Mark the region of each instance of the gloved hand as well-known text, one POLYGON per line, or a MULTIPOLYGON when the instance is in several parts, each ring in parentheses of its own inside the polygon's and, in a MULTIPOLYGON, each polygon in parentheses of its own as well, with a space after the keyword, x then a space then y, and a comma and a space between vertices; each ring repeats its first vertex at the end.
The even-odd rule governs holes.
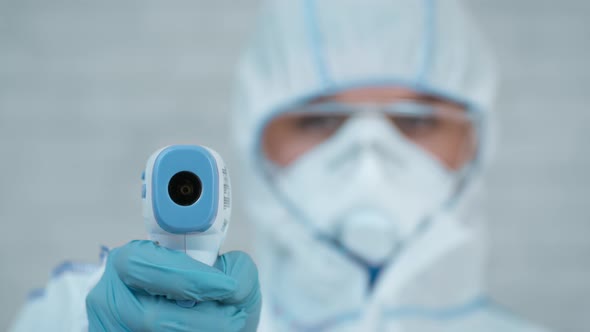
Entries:
POLYGON ((250 257, 243 252, 230 252, 219 257, 214 268, 193 259, 183 253, 174 251, 161 247, 150 241, 134 241, 110 252, 102 278, 87 296, 86 303, 89 327, 89 331, 256 331, 260 314, 261 300, 258 281, 257 269, 250 257), (180 307, 174 300, 192 300, 198 302, 193 308, 180 307))

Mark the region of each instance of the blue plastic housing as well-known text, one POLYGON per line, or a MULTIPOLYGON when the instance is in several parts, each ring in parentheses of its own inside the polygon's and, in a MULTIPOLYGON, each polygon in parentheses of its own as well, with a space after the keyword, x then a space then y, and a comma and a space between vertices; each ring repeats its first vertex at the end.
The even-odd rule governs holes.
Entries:
POLYGON ((176 145, 163 149, 155 160, 152 175, 152 195, 154 216, 159 226, 168 233, 179 234, 203 232, 210 228, 214 222, 217 215, 219 196, 219 178, 216 159, 204 148, 199 146, 185 145, 176 145), (172 201, 168 192, 168 185, 171 178, 176 174, 183 171, 191 172, 199 177, 202 185, 202 192, 200 198, 190 206, 181 206, 172 201))

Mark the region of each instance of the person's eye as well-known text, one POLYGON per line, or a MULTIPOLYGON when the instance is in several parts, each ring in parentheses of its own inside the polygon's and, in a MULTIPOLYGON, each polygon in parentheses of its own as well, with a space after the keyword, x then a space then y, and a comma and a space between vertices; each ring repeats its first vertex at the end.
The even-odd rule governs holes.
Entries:
POLYGON ((435 117, 431 116, 405 116, 394 118, 393 121, 398 129, 403 133, 410 136, 416 136, 425 135, 430 133, 438 127, 438 121, 435 117))
POLYGON ((296 124, 297 128, 303 131, 333 131, 337 130, 344 121, 344 117, 336 116, 322 116, 311 115, 307 116, 303 116, 297 119, 296 124))

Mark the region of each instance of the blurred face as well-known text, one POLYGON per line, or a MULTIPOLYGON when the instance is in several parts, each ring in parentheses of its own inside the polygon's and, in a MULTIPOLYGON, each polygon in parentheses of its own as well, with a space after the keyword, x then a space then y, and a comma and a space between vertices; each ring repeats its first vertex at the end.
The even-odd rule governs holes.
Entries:
POLYGON ((278 166, 287 167, 305 153, 328 139, 356 112, 382 111, 390 125, 418 147, 426 151, 448 169, 458 170, 473 158, 477 147, 475 128, 465 108, 458 104, 402 88, 381 87, 354 89, 316 100, 309 104, 285 113, 272 120, 265 129, 262 142, 264 152, 267 158, 278 166))

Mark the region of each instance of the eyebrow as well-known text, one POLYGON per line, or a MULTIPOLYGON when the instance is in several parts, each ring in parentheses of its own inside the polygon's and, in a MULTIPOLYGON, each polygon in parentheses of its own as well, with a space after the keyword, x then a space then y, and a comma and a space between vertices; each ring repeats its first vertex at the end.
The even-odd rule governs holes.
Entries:
POLYGON ((415 100, 428 102, 435 103, 439 102, 444 103, 448 103, 448 101, 441 98, 440 98, 430 95, 419 94, 408 99, 413 99, 415 100))

